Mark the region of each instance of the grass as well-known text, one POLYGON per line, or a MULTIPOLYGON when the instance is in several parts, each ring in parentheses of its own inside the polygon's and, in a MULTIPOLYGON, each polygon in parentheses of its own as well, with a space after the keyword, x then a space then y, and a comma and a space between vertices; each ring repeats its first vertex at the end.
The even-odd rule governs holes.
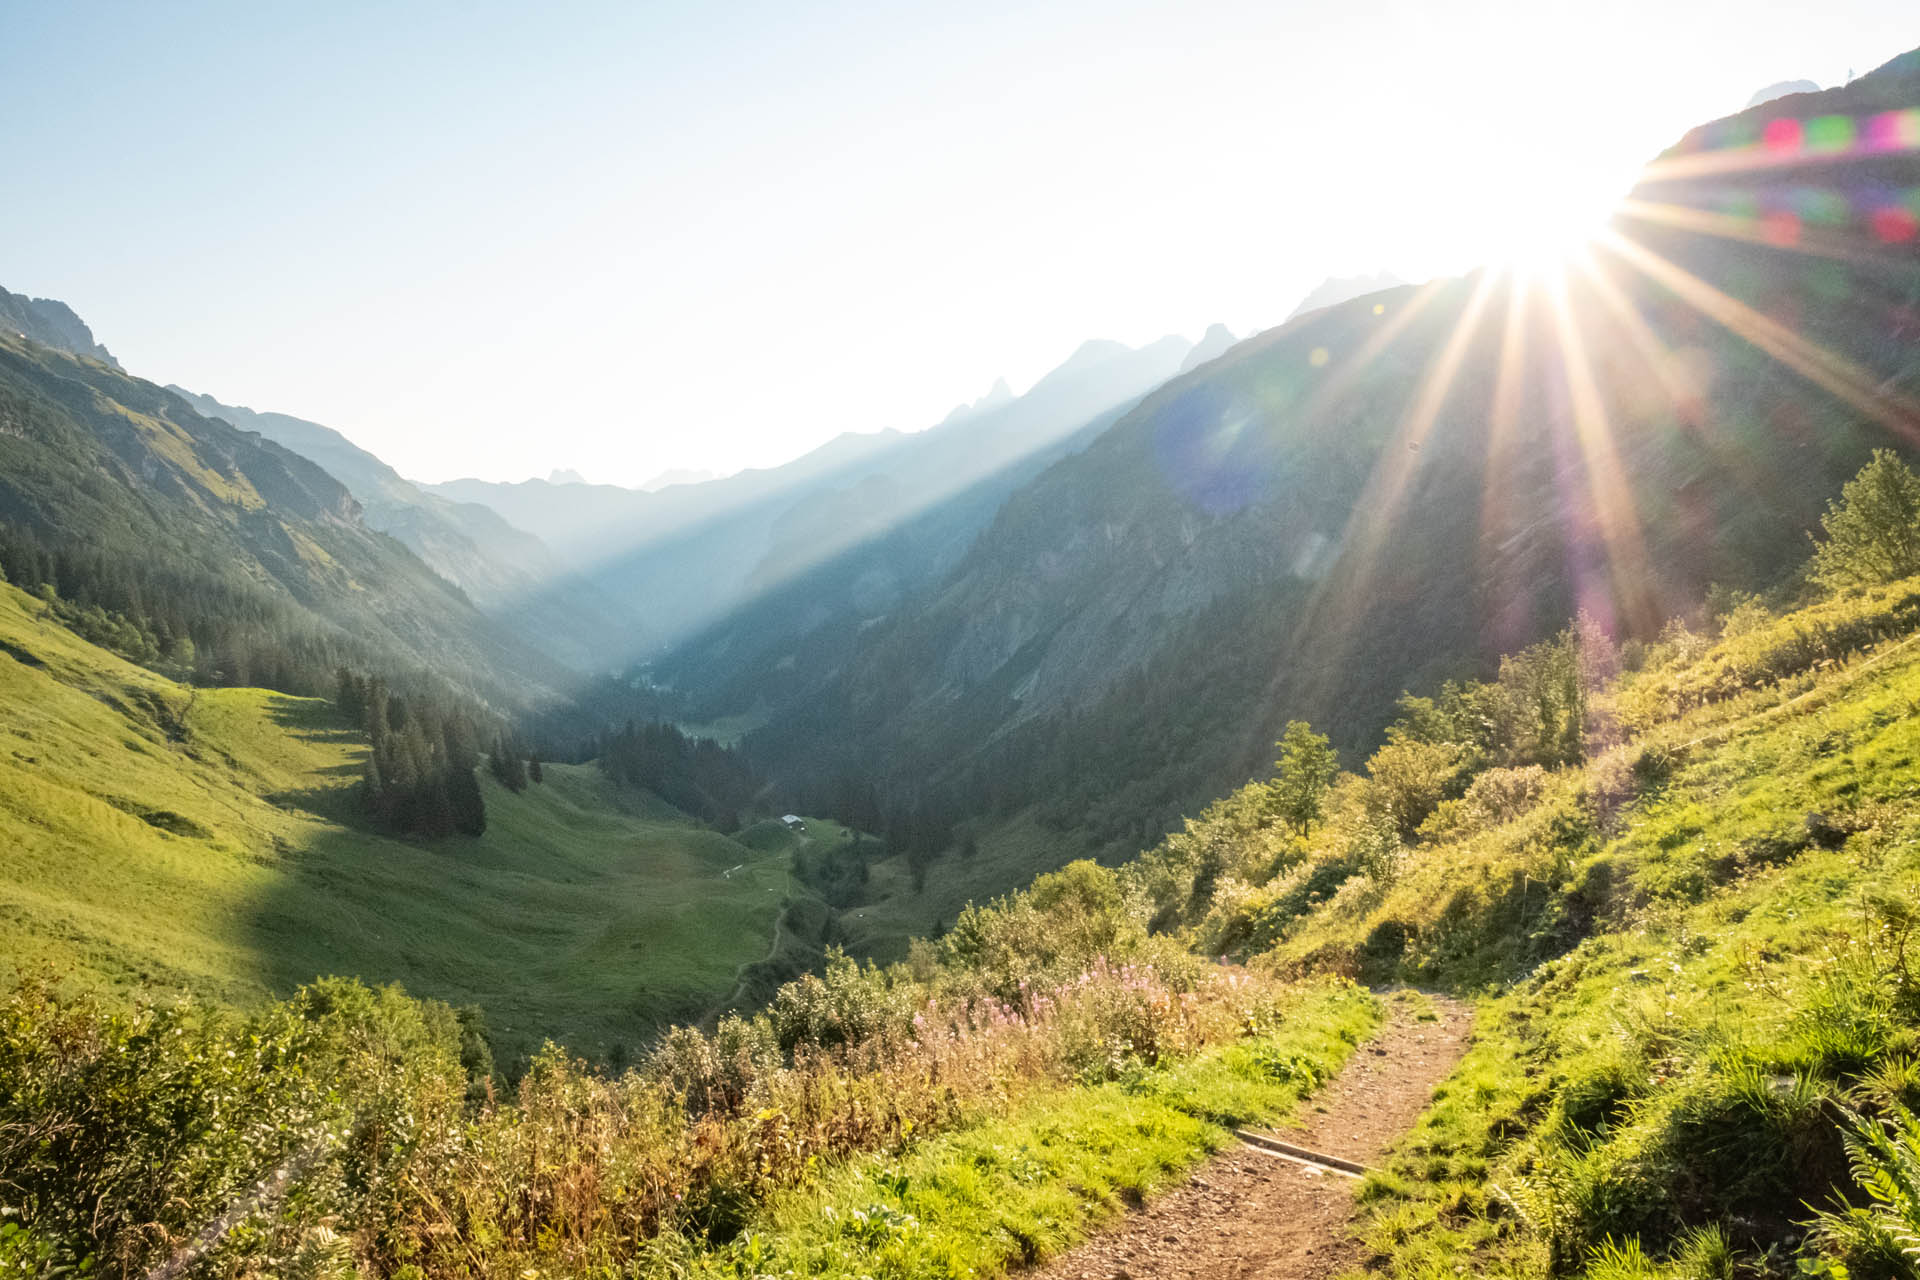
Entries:
POLYGON ((323 702, 252 689, 189 690, 88 644, 41 614, 41 605, 11 587, 0 587, 0 881, 0 972, 52 971, 113 988, 176 989, 247 1007, 325 974, 353 975, 484 1010, 504 1061, 551 1036, 592 1057, 620 1056, 669 1020, 698 1016, 733 992, 741 967, 766 957, 778 916, 791 903, 815 936, 787 929, 779 958, 791 962, 817 943, 823 918, 790 876, 787 849, 757 850, 696 825, 649 796, 617 788, 590 766, 548 765, 545 783, 514 795, 483 774, 489 821, 485 836, 415 843, 367 830, 353 795, 364 747, 323 702))
MULTIPOLYGON (((1426 847, 1388 890, 1337 895, 1282 943, 1280 957, 1293 965, 1356 954, 1384 921, 1396 921, 1410 941, 1402 964, 1430 979, 1484 991, 1474 1045, 1413 1133, 1362 1190, 1374 1268, 1396 1276, 1497 1275, 1685 1276, 1778 1274, 1845 1261, 1856 1275, 1902 1274, 1902 1262, 1825 1255, 1803 1226, 1851 1186, 1843 1144, 1843 1107, 1882 1117, 1919 1102, 1920 998, 1906 952, 1920 886, 1920 649, 1881 645, 1877 659, 1855 653, 1757 687, 1738 681, 1722 701, 1650 723, 1640 743, 1676 747, 1671 775, 1641 783, 1615 817, 1582 834, 1564 817, 1619 784, 1618 760, 1601 759, 1562 780, 1536 813, 1462 843, 1426 847)), ((1719 683, 1739 652, 1767 649, 1764 635, 1730 642, 1700 664, 1719 683)), ((1805 634, 1809 620, 1789 616, 1774 631, 1805 634)), ((1684 671, 1662 681, 1670 688, 1708 682, 1684 671)))
POLYGON ((968 858, 951 849, 928 864, 924 886, 916 892, 905 856, 874 862, 862 901, 842 912, 840 924, 848 953, 888 963, 904 958, 911 938, 931 936, 950 926, 969 902, 983 903, 1002 895, 1008 885, 1023 884, 1086 854, 1077 843, 1040 825, 1029 812, 980 833, 977 852, 968 858))
POLYGON ((895 1277, 996 1275, 1060 1252, 1132 1204, 1178 1181, 1198 1162, 1233 1141, 1232 1125, 1274 1124, 1290 1116, 1305 1091, 1296 1072, 1275 1067, 1305 1057, 1329 1077, 1379 1025, 1381 1003, 1351 984, 1322 982, 1300 988, 1278 1024, 1258 1036, 1100 1085, 1055 1088, 1025 1100, 1010 1113, 915 1145, 899 1154, 854 1159, 773 1200, 728 1249, 699 1258, 695 1274, 716 1276, 797 1275, 895 1277))

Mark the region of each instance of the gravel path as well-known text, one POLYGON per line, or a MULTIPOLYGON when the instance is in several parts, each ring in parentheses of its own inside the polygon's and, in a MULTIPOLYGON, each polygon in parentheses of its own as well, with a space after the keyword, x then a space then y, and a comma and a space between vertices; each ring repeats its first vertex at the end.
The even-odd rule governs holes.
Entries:
MULTIPOLYGON (((1022 1277, 1026 1280, 1300 1280, 1334 1276, 1361 1263, 1363 1254, 1352 1233, 1354 1179, 1239 1145, 1216 1156, 1193 1180, 1132 1213, 1099 1236, 1022 1277)), ((1275 1132, 1286 1141, 1317 1152, 1366 1163, 1375 1162, 1427 1107, 1433 1090, 1464 1054, 1472 1026, 1468 1007, 1435 996, 1436 1021, 1419 1021, 1397 1001, 1381 1034, 1355 1051, 1340 1074, 1301 1108, 1296 1125, 1275 1132)))

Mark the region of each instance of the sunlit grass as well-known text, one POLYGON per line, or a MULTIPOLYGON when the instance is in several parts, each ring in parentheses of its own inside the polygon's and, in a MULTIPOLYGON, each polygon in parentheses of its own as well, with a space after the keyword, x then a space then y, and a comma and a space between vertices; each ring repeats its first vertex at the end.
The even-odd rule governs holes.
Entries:
MULTIPOLYGON (((807 892, 790 878, 785 849, 761 853, 695 824, 650 797, 613 786, 592 766, 549 765, 545 784, 512 794, 483 775, 490 824, 484 837, 423 843, 391 839, 367 827, 354 795, 365 746, 319 701, 252 689, 190 690, 121 660, 38 618, 40 606, 11 587, 0 587, 0 638, 15 656, 0 656, 0 873, 10 890, 0 909, 0 968, 17 973, 49 970, 118 989, 184 990, 246 1006, 328 973, 404 982, 411 991, 486 1008, 506 1060, 553 1035, 596 1057, 639 1048, 663 1021, 698 1016, 734 989, 738 967, 766 955, 777 915, 807 892)), ((818 948, 816 912, 808 939, 786 930, 783 960, 818 948)))

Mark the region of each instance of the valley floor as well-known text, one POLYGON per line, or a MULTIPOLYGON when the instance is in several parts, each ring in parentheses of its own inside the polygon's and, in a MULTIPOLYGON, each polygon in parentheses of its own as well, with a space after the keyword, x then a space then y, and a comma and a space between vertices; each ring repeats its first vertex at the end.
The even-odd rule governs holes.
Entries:
POLYGON ((483 1010, 504 1067, 551 1036, 602 1062, 637 1053, 660 1027, 746 989, 743 973, 763 960, 812 959, 824 913, 790 874, 791 850, 783 839, 760 848, 704 828, 646 793, 614 785, 594 766, 549 765, 544 783, 509 792, 481 771, 489 824, 480 838, 399 839, 372 827, 357 796, 367 745, 325 701, 254 689, 190 689, 88 643, 50 618, 38 600, 0 583, 0 884, 0 975, 54 974, 83 983, 159 995, 186 992, 245 1008, 325 975, 348 974, 483 1010))

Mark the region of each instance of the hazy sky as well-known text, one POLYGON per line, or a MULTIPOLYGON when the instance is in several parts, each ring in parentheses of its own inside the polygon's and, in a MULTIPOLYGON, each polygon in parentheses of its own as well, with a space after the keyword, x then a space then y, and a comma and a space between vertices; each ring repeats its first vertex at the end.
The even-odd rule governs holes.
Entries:
POLYGON ((1004 374, 1020 389, 1090 336, 1140 342, 1222 320, 1241 333, 1278 322, 1322 276, 1392 270, 1412 279, 1467 268, 1546 228, 1590 217, 1650 153, 1777 79, 1845 80, 1920 42, 1913 0, 1772 4, 1754 0, 1200 2, 904 5, 825 3, 94 4, 0 0, 1 153, 9 192, 0 202, 0 286, 69 301, 135 374, 334 425, 416 478, 517 478, 572 466, 591 479, 634 483, 669 465, 727 470, 782 461, 841 431, 924 427, 1004 374))

